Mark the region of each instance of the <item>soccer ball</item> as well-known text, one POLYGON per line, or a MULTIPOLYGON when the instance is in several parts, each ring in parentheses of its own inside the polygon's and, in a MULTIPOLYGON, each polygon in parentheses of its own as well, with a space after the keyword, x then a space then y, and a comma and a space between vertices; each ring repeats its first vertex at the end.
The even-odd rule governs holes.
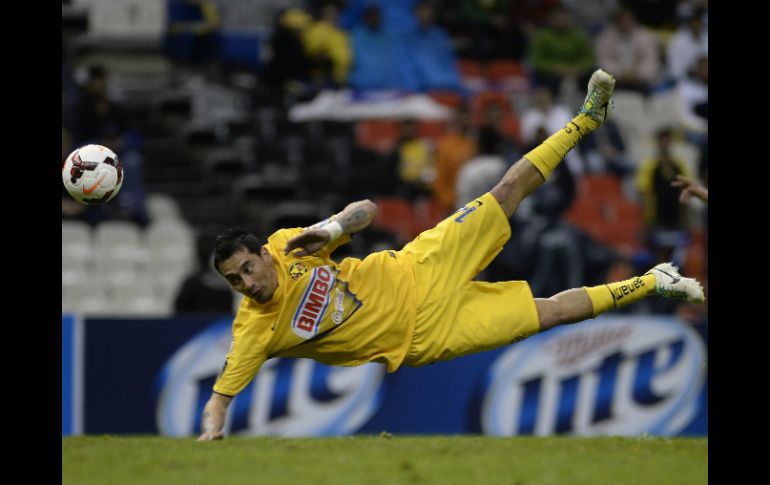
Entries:
POLYGON ((123 168, 116 154, 110 149, 100 145, 91 144, 76 149, 69 155, 63 165, 62 174, 63 183, 68 193, 77 201, 84 204, 94 205, 104 203, 115 197, 121 188, 123 180, 123 168))

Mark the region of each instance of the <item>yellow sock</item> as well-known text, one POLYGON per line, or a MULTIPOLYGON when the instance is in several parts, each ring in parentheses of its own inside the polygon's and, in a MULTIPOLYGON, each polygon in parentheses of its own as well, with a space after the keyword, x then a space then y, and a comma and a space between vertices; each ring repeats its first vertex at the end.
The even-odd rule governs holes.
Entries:
POLYGON ((584 136, 597 128, 601 124, 584 114, 579 114, 574 118, 563 128, 548 138, 540 145, 525 155, 524 156, 538 169, 545 179, 548 179, 551 173, 566 155, 580 140, 584 136))
POLYGON ((603 312, 635 302, 645 297, 654 292, 656 279, 654 274, 650 273, 640 277, 634 277, 626 280, 593 287, 584 287, 591 301, 593 309, 593 317, 597 316, 603 312))

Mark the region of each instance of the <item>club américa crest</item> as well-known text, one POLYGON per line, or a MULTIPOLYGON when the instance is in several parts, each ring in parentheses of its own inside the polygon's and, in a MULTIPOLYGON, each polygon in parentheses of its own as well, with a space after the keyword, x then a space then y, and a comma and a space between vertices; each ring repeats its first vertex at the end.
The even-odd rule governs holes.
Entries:
POLYGON ((296 281, 304 275, 308 271, 308 267, 305 263, 301 262, 296 262, 291 265, 289 269, 289 275, 293 281, 296 281))

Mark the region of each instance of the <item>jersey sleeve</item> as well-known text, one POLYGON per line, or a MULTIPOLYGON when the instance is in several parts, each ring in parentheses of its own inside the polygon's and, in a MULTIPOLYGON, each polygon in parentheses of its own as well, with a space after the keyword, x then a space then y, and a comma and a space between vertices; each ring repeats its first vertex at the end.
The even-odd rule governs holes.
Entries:
POLYGON ((253 330, 249 331, 237 316, 233 326, 233 339, 231 348, 226 357, 225 365, 213 388, 214 392, 227 396, 232 397, 241 392, 254 378, 259 369, 266 360, 266 354, 257 335, 253 330))

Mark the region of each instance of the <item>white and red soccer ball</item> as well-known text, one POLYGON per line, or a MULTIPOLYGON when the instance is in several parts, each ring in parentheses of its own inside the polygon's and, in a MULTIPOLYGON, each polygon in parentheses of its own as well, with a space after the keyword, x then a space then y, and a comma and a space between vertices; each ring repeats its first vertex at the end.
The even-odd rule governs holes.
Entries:
POLYGON ((91 205, 104 203, 114 198, 120 190, 123 180, 123 168, 116 154, 110 149, 100 145, 91 144, 76 149, 67 157, 62 169, 62 179, 67 192, 78 202, 91 205))

